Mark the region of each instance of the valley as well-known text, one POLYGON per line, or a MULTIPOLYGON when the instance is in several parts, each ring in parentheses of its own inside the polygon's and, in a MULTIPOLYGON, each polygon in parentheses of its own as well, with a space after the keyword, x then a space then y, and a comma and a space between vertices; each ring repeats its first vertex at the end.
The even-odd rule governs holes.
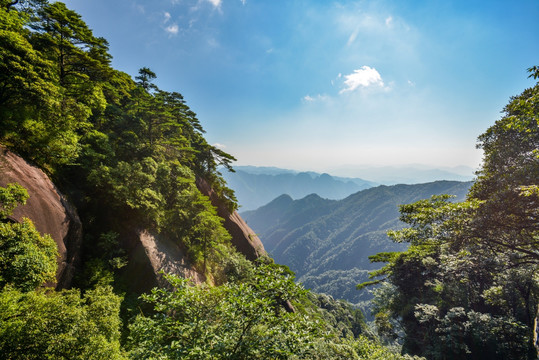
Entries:
POLYGON ((365 306, 371 296, 368 291, 359 291, 355 289, 356 285, 368 279, 368 272, 376 269, 380 265, 371 264, 368 257, 379 252, 403 251, 408 245, 394 243, 386 235, 387 230, 400 229, 403 225, 399 220, 399 211, 398 206, 442 194, 456 195, 454 201, 463 201, 472 182, 438 181, 429 183, 410 185, 379 186, 360 191, 341 200, 327 200, 313 193, 299 200, 293 200, 289 195, 281 195, 266 205, 252 211, 241 212, 241 215, 262 240, 267 251, 278 263, 289 266, 296 274, 298 282, 315 292, 327 293, 338 299, 344 299, 352 303, 365 306))

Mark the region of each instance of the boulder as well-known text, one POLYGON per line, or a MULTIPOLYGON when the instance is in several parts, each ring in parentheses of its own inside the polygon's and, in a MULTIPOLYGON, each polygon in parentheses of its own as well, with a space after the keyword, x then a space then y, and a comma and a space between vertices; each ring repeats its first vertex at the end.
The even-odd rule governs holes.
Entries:
POLYGON ((76 266, 78 265, 82 240, 82 225, 75 209, 58 190, 49 178, 43 171, 27 162, 19 156, 3 147, 0 147, 0 186, 4 187, 10 183, 17 183, 27 189, 29 197, 25 205, 17 207, 10 219, 16 221, 21 221, 23 217, 29 218, 41 234, 49 234, 56 242, 59 253, 55 287, 59 289, 70 287, 76 266))
POLYGON ((206 180, 197 177, 196 185, 201 193, 209 197, 213 206, 216 207, 218 215, 224 219, 224 226, 232 237, 232 243, 240 253, 241 253, 248 259, 252 261, 259 257, 267 254, 261 241, 258 236, 247 224, 236 211, 230 213, 226 205, 222 202, 206 180))

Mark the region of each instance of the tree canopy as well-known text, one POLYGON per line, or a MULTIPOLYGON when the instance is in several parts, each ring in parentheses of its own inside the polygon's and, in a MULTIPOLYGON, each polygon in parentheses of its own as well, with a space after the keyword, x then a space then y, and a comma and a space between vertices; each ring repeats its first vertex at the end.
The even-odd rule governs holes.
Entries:
POLYGON ((388 233, 395 241, 411 243, 409 249, 403 252, 378 254, 370 260, 388 262, 383 268, 370 274, 373 278, 382 277, 359 286, 387 283, 377 289, 376 317, 380 330, 387 335, 396 337, 402 330, 403 350, 408 353, 423 355, 430 359, 535 359, 539 353, 537 327, 539 312, 539 83, 511 99, 504 111, 504 116, 479 137, 478 147, 484 150, 483 164, 465 202, 452 204, 448 196, 436 197, 400 207, 401 220, 410 227, 388 233))

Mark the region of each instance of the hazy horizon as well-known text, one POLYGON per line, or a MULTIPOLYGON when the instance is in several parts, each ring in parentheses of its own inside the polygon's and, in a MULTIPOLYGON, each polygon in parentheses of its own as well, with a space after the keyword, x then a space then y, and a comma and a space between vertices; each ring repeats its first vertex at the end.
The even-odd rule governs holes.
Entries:
POLYGON ((65 3, 79 13, 95 34, 109 40, 114 67, 135 77, 139 68, 148 67, 157 74, 156 84, 164 90, 181 92, 205 129, 208 141, 236 157, 239 164, 264 165, 326 172, 341 168, 339 177, 357 166, 391 166, 418 164, 435 167, 479 166, 483 153, 475 148, 477 137, 496 121, 508 100, 534 83, 525 70, 536 64, 539 54, 537 43, 539 2, 532 0, 510 3, 499 1, 343 1, 168 0, 154 2, 119 0, 112 2, 101 0, 70 0, 65 3))
MULTIPOLYGON (((330 169, 326 171, 318 171, 314 169, 300 168, 302 169, 282 168, 275 166, 235 165, 236 170, 241 170, 253 174, 265 174, 306 173, 328 174, 333 177, 339 178, 360 179, 374 183, 386 185, 403 184, 416 184, 430 182, 439 180, 460 181, 470 181, 474 179, 476 169, 464 166, 450 167, 434 167, 418 164, 405 164, 407 165, 387 166, 343 166, 339 168, 330 169)), ((226 172, 225 168, 220 171, 226 172)))

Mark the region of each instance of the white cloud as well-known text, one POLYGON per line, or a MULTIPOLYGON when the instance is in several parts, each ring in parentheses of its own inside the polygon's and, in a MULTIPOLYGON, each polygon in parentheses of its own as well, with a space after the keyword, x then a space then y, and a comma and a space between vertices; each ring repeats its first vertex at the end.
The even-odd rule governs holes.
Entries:
POLYGON ((209 2, 216 8, 220 8, 222 1, 223 0, 206 0, 209 2))
POLYGON ((394 17, 390 16, 385 19, 385 23, 387 27, 392 27, 393 22, 393 18, 394 17))
POLYGON ((171 16, 172 15, 168 12, 165 12, 164 15, 164 21, 162 22, 166 23, 170 20, 171 16))
POLYGON ((246 0, 240 0, 244 6, 246 4, 246 0))
POLYGON ((344 75, 345 80, 344 81, 345 88, 340 91, 340 93, 350 92, 355 90, 361 87, 365 88, 371 86, 384 87, 384 83, 380 75, 377 70, 368 66, 363 66, 359 69, 355 70, 352 74, 344 75))
POLYGON ((165 31, 170 34, 172 35, 176 35, 178 33, 179 29, 178 25, 177 24, 173 24, 165 28, 165 31))

